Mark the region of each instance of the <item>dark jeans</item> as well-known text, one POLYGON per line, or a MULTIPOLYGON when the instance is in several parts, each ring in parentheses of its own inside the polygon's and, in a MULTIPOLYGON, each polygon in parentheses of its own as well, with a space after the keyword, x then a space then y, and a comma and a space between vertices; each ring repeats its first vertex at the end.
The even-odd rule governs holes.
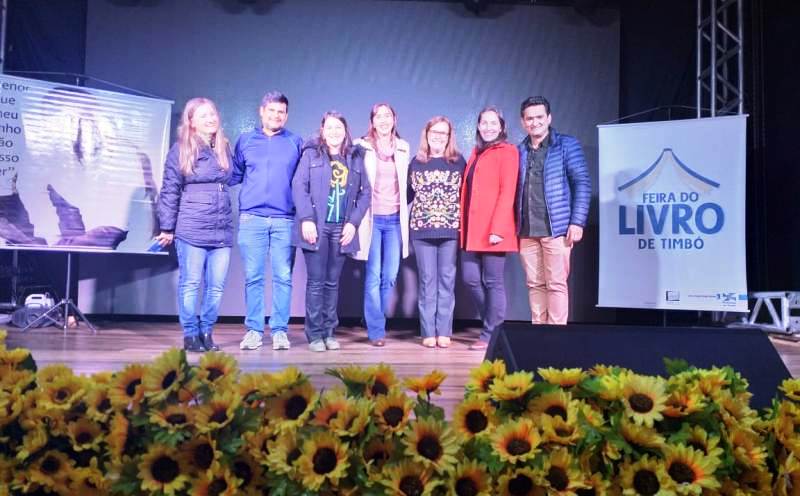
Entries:
POLYGON ((419 281, 419 307, 421 335, 425 338, 452 335, 453 314, 455 302, 454 291, 456 272, 456 264, 458 247, 456 239, 413 239, 413 245, 417 261, 419 281))
POLYGON ((337 312, 339 279, 346 256, 340 252, 341 224, 324 224, 318 235, 318 250, 303 250, 306 263, 307 276, 306 295, 305 332, 309 342, 333 336, 334 331, 338 325, 338 317, 337 312))
POLYGON ((461 265, 462 277, 472 297, 483 324, 480 339, 488 342, 493 332, 503 324, 505 318, 506 304, 506 298, 504 284, 504 269, 506 254, 502 252, 498 253, 490 252, 471 252, 461 250, 461 265))

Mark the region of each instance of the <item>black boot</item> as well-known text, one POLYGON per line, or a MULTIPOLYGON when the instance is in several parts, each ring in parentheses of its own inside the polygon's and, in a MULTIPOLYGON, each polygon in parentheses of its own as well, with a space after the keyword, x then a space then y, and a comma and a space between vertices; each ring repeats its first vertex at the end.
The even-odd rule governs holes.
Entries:
POLYGON ((206 332, 201 332, 199 338, 200 342, 206 351, 220 351, 220 347, 213 342, 212 334, 211 330, 206 332))
POLYGON ((197 352, 201 353, 206 351, 206 349, 201 341, 199 336, 194 336, 190 337, 184 337, 184 350, 188 352, 197 352))

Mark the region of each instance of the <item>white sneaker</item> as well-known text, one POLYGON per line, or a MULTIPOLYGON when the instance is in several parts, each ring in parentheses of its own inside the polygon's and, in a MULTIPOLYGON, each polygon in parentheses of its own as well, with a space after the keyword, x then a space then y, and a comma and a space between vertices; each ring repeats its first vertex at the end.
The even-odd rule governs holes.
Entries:
POLYGON ((326 351, 326 344, 322 339, 318 339, 313 341, 309 344, 309 349, 314 352, 322 352, 326 351))
POLYGON ((263 333, 253 330, 248 330, 244 338, 240 343, 240 350, 253 350, 257 349, 262 346, 263 342, 263 333))
POLYGON ((290 343, 287 336, 286 332, 279 331, 272 334, 272 350, 286 350, 290 349, 290 343))
POLYGON ((328 350, 339 350, 341 347, 339 342, 333 337, 326 337, 328 338, 324 338, 324 342, 325 346, 328 350))

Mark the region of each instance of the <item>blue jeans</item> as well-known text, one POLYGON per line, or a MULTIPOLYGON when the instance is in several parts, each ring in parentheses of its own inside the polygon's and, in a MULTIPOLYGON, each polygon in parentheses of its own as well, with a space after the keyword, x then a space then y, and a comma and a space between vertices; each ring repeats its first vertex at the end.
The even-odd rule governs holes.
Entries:
POLYGON ((303 250, 306 262, 307 274, 305 332, 309 342, 332 337, 338 325, 337 307, 339 290, 339 281, 346 256, 340 252, 340 241, 342 229, 342 224, 324 224, 318 236, 318 250, 303 250))
POLYGON ((176 237, 175 243, 179 266, 179 281, 178 300, 179 318, 183 331, 184 337, 191 337, 196 336, 201 332, 210 332, 217 319, 229 265, 231 247, 222 248, 196 247, 176 237), (197 298, 202 281, 204 288, 204 292, 200 308, 199 323, 197 313, 197 298))
POLYGON ((400 262, 402 243, 399 214, 374 215, 372 235, 370 248, 366 264, 364 304, 364 313, 369 339, 374 341, 385 337, 386 327, 386 313, 390 294, 396 282, 400 262))
POLYGON ((242 213, 239 221, 238 242, 245 273, 245 290, 246 310, 245 325, 247 329, 264 333, 264 273, 266 256, 270 255, 272 275, 272 304, 269 322, 271 333, 287 331, 290 313, 292 281, 292 272, 295 250, 291 243, 294 219, 264 217, 242 213))
POLYGON ((482 321, 483 326, 479 340, 487 342, 491 339, 492 333, 504 323, 507 303, 504 282, 504 272, 506 253, 502 252, 481 252, 461 251, 461 267, 462 277, 465 284, 482 321))

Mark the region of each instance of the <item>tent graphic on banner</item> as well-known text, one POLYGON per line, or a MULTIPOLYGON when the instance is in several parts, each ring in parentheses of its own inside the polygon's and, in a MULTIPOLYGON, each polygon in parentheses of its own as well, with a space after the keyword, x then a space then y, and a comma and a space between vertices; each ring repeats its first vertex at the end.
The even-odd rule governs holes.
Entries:
POLYGON ((659 178, 666 169, 669 168, 676 171, 681 182, 690 188, 690 189, 699 193, 707 193, 713 188, 719 188, 720 184, 717 182, 707 178, 693 170, 687 165, 679 159, 671 148, 665 148, 653 164, 645 170, 642 174, 618 187, 618 191, 624 191, 631 196, 635 196, 647 191, 658 182, 659 178))

